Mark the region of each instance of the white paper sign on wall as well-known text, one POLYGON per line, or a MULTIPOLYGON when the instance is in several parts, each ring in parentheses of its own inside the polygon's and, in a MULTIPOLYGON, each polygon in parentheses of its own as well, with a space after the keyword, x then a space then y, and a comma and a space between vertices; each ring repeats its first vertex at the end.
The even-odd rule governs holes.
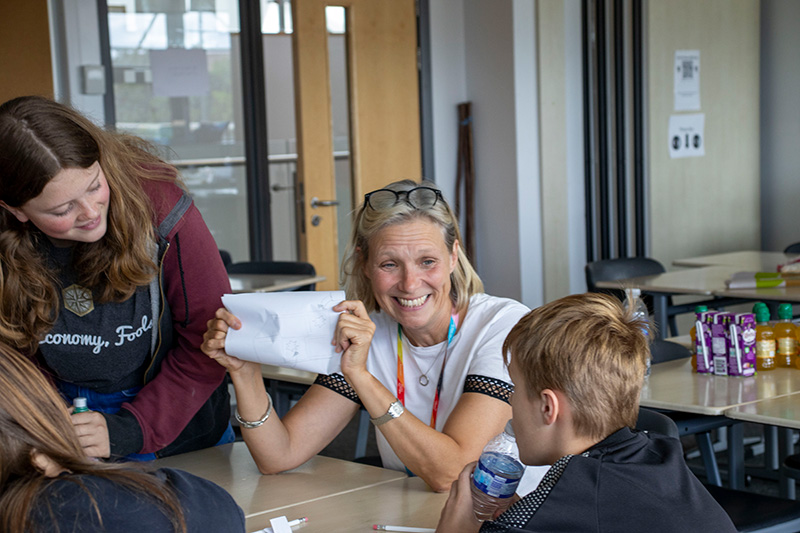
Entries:
POLYGON ((700 54, 699 50, 675 50, 674 73, 674 111, 689 111, 700 110, 700 54))
POLYGON ((704 144, 704 113, 696 114, 679 114, 670 116, 668 134, 670 158, 696 157, 705 155, 704 144))

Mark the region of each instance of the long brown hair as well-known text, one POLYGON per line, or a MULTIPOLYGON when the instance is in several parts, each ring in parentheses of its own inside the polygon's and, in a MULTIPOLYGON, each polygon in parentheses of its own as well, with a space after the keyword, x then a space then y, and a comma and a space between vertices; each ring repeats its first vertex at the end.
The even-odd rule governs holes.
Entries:
MULTIPOLYGON (((122 301, 131 296, 138 287, 150 283, 157 271, 153 257, 155 215, 142 185, 143 180, 178 181, 176 169, 159 158, 154 147, 140 138, 104 130, 70 107, 42 97, 26 96, 13 99, 0 106, 0 200, 11 207, 20 207, 40 194, 51 179, 63 169, 88 168, 98 161, 105 174, 110 190, 107 231, 104 237, 93 243, 75 243, 72 266, 78 277, 77 283, 92 290, 96 302, 122 301)), ((51 329, 58 312, 59 286, 56 273, 49 268, 41 250, 41 241, 46 238, 31 222, 21 223, 8 210, 0 208, 0 336, 22 351, 30 353, 37 349, 39 340, 51 329)))
MULTIPOLYGON (((182 510, 174 492, 155 477, 137 466, 96 462, 86 457, 77 438, 64 401, 40 371, 28 359, 0 341, 0 531, 37 531, 31 515, 36 506, 49 505, 46 500, 39 501, 47 487, 56 480, 47 477, 32 464, 33 452, 45 455, 70 473, 59 478, 73 481, 82 490, 86 490, 80 480, 82 475, 91 475, 108 479, 152 500, 172 522, 175 531, 185 532, 186 526, 182 510)), ((97 504, 89 493, 100 523, 103 519, 97 504)), ((47 525, 48 530, 58 526, 55 520, 47 525)))

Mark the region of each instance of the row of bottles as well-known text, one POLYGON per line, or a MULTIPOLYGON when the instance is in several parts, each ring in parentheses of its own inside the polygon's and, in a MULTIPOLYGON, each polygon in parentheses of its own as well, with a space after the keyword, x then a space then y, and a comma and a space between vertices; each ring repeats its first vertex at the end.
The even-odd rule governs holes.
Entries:
MULTIPOLYGON (((770 323, 770 310, 764 302, 756 302, 751 313, 755 321, 755 350, 756 370, 768 371, 778 367, 800 368, 800 362, 798 338, 798 329, 792 321, 793 312, 791 303, 781 303, 778 308, 778 322, 770 323)), ((714 362, 714 341, 711 337, 711 325, 724 318, 725 313, 709 311, 706 306, 697 306, 695 310, 696 318, 695 325, 690 329, 691 344, 693 352, 692 367, 695 372, 708 373, 715 373, 714 362), (703 334, 698 336, 698 332, 702 330, 703 334)))

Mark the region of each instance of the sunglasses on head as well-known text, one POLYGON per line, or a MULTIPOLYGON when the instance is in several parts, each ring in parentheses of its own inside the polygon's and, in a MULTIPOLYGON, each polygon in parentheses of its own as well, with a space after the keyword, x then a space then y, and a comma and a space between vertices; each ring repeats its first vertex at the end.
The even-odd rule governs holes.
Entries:
POLYGON ((403 200, 415 209, 430 209, 440 200, 444 201, 442 194, 440 190, 425 186, 421 186, 406 190, 396 191, 389 189, 379 189, 364 195, 364 203, 374 210, 386 209, 394 206, 403 200))

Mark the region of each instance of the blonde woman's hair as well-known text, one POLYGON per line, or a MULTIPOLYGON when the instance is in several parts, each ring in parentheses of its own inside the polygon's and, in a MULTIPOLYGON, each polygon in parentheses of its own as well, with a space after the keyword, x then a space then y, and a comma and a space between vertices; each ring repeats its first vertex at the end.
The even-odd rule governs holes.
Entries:
MULTIPOLYGON (((404 223, 414 220, 427 220, 436 224, 441 228, 447 250, 452 253, 455 242, 461 243, 461 236, 456 218, 446 201, 440 198, 432 208, 418 209, 402 199, 394 205, 381 209, 373 209, 364 202, 357 210, 350 238, 341 267, 341 283, 344 287, 348 299, 362 300, 368 313, 379 309, 370 282, 365 273, 364 268, 370 252, 370 244, 374 236, 387 226, 404 223)), ((457 312, 461 313, 467 309, 470 297, 475 294, 483 292, 483 284, 463 250, 463 246, 458 246, 457 266, 450 275, 451 287, 450 297, 457 312)), ((403 180, 388 184, 383 188, 395 191, 408 191, 416 187, 428 187, 436 189, 435 183, 424 181, 418 183, 412 180, 403 180)))
MULTIPOLYGON (((78 490, 87 490, 81 481, 82 474, 101 477, 126 487, 144 499, 150 499, 171 521, 174 531, 186 531, 186 525, 182 509, 175 493, 156 477, 143 471, 140 465, 96 462, 87 458, 79 442, 64 401, 38 368, 27 358, 0 341, 0 531, 57 531, 58 514, 44 498, 45 490, 58 479, 75 483, 78 490), (67 471, 68 475, 57 478, 46 477, 32 462, 33 453, 42 454, 67 471), (46 524, 34 524, 33 511, 37 509, 48 509, 54 519, 46 524)), ((96 515, 102 524, 102 516, 93 496, 89 493, 96 515)))
MULTIPOLYGON (((79 284, 92 290, 94 299, 99 303, 127 300, 139 286, 148 284, 157 273, 153 255, 155 213, 142 186, 144 180, 179 181, 176 169, 159 158, 154 147, 140 138, 103 130, 72 108, 42 97, 27 96, 13 99, 0 106, 0 200, 10 207, 18 208, 39 195, 54 176, 64 169, 86 169, 98 161, 106 177, 110 191, 107 232, 98 242, 74 244, 73 266, 79 284)), ((51 328, 57 316, 60 289, 57 274, 47 264, 42 248, 45 237, 31 222, 21 223, 8 210, 0 208, 0 337, 25 353, 35 352, 39 341, 51 328)))
POLYGON ((649 324, 641 319, 634 318, 632 311, 624 308, 616 297, 598 293, 588 293, 568 296, 534 309, 522 318, 512 329, 504 342, 503 351, 507 363, 513 358, 517 373, 524 381, 529 395, 534 396, 546 389, 558 390, 565 394, 571 405, 575 430, 579 435, 601 440, 624 426, 635 427, 638 415, 639 397, 645 374, 649 345, 645 331, 649 331, 649 324))

